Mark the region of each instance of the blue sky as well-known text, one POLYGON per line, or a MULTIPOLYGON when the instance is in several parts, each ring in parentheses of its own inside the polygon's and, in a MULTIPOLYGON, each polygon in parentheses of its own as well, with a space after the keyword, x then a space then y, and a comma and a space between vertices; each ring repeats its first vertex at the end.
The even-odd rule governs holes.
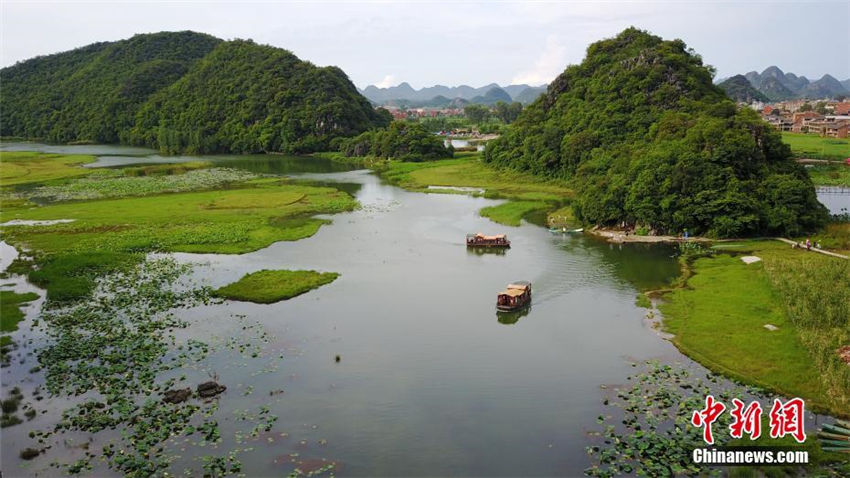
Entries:
POLYGON ((246 38, 291 50, 298 56, 319 65, 338 65, 361 87, 371 84, 390 86, 405 80, 416 88, 435 84, 480 86, 491 82, 540 84, 551 80, 569 64, 580 62, 588 44, 633 25, 669 39, 680 38, 717 68, 719 78, 775 65, 815 80, 827 72, 841 80, 850 78, 850 1, 775 1, 585 2, 551 1, 512 2, 366 1, 259 2, 149 1, 52 2, 3 0, 0 9, 0 61, 3 67, 33 56, 63 51, 95 42, 123 39, 138 33, 187 29, 205 32, 225 39, 246 38))

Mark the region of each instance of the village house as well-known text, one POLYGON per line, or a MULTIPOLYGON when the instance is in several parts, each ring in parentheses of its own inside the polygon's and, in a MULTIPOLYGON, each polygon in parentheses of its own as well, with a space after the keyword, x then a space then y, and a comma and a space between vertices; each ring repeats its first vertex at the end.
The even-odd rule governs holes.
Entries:
POLYGON ((850 127, 850 120, 831 121, 825 120, 813 121, 808 123, 807 127, 810 134, 817 134, 824 137, 841 138, 847 138, 850 127))
POLYGON ((792 123, 791 132, 805 133, 808 132, 809 124, 815 121, 823 120, 824 116, 812 111, 807 111, 805 112, 797 112, 792 114, 792 123))

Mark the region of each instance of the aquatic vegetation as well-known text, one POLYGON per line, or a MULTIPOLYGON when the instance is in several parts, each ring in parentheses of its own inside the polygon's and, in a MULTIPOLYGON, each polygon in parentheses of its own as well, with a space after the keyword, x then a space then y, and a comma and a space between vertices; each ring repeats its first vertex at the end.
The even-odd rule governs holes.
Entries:
MULTIPOLYGON (((719 401, 728 401, 735 397, 743 397, 743 389, 719 392, 708 382, 692 375, 688 370, 647 361, 645 371, 629 378, 631 383, 611 390, 617 395, 604 399, 604 404, 616 408, 617 418, 600 416, 596 422, 606 426, 600 435, 605 444, 587 447, 587 452, 596 463, 584 473, 589 476, 610 477, 625 474, 635 474, 639 476, 658 476, 697 475, 710 472, 708 468, 692 462, 691 452, 695 448, 704 446, 702 430, 689 424, 693 411, 703 408, 706 394, 714 394, 719 401)), ((714 426, 718 430, 728 425, 731 416, 724 414, 714 426)), ((728 436, 719 433, 714 436, 720 446, 728 436)))
MULTIPOLYGON (((188 360, 196 360, 204 354, 203 344, 191 341, 184 345, 188 350, 169 362, 162 360, 170 348, 169 337, 171 329, 187 325, 178 319, 173 310, 209 302, 209 291, 203 288, 173 289, 177 279, 188 270, 188 266, 178 266, 173 260, 164 259, 144 263, 127 271, 114 273, 101 280, 89 299, 69 306, 54 305, 42 313, 43 329, 53 339, 37 353, 46 378, 45 388, 53 396, 94 396, 102 399, 88 399, 65 410, 61 421, 51 430, 33 433, 40 443, 55 434, 78 431, 94 433, 119 426, 127 430, 118 444, 111 443, 103 446, 103 455, 111 467, 131 476, 145 476, 167 467, 170 462, 161 444, 171 436, 186 432, 191 421, 206 406, 193 404, 172 405, 149 396, 174 386, 179 380, 173 378, 163 381, 158 378, 161 374, 184 366, 188 360)), ((86 458, 68 465, 68 471, 72 473, 89 469, 93 455, 86 454, 86 458)))
POLYGON ((86 297, 94 287, 96 278, 107 273, 123 270, 135 264, 142 259, 142 254, 105 251, 97 251, 87 252, 83 252, 52 255, 40 261, 39 268, 22 271, 28 274, 29 281, 38 286, 47 290, 49 300, 56 302, 62 302, 78 300, 86 297))
POLYGON ((241 170, 222 168, 201 169, 189 170, 181 174, 161 174, 146 172, 137 174, 134 167, 132 175, 116 175, 116 177, 91 177, 68 181, 63 184, 38 187, 30 191, 18 193, 19 197, 30 199, 57 201, 80 200, 141 196, 164 193, 172 193, 212 189, 225 186, 229 184, 243 182, 257 177, 255 174, 241 170))
POLYGON ((39 295, 33 292, 19 294, 12 291, 4 290, 0 292, 0 332, 11 332, 17 330, 17 323, 24 318, 24 315, 19 306, 37 299, 39 295))
POLYGON ((259 303, 271 303, 291 298, 332 282, 338 278, 340 274, 329 272, 322 273, 308 270, 262 270, 244 276, 238 281, 218 289, 213 293, 217 296, 233 300, 249 301, 259 303))
POLYGON ((55 179, 89 175, 93 170, 82 168, 80 165, 95 161, 94 156, 84 155, 65 155, 34 152, 0 152, 0 186, 7 186, 26 183, 41 182, 55 179))
POLYGON ((0 428, 4 428, 22 423, 22 421, 16 414, 23 399, 23 395, 18 387, 14 387, 9 393, 9 398, 5 399, 0 402, 0 406, 2 407, 2 416, 0 416, 0 428))
MULTIPOLYGON (((701 429, 690 425, 692 413, 703 408, 706 396, 711 393, 718 401, 728 403, 734 397, 746 402, 750 396, 764 402, 761 390, 733 384, 724 384, 711 374, 703 377, 680 366, 663 365, 656 362, 646 362, 636 375, 629 377, 629 384, 614 387, 602 402, 613 409, 611 415, 600 415, 596 421, 605 428, 595 435, 603 442, 587 447, 587 452, 594 461, 593 466, 584 471, 587 476, 608 477, 621 475, 654 476, 723 476, 727 470, 694 463, 691 454, 694 449, 706 447, 701 429)), ((732 419, 731 414, 725 412, 714 424, 715 446, 747 445, 752 446, 795 446, 809 451, 810 461, 806 473, 816 467, 818 475, 841 477, 848 464, 839 456, 823 453, 815 439, 811 438, 803 445, 798 445, 789 437, 771 440, 767 434, 755 441, 731 439, 729 435, 719 431, 727 429, 732 419)), ((793 465, 783 468, 769 467, 785 476, 798 475, 801 470, 793 465)), ((738 469, 745 476, 758 476, 770 470, 738 469)))

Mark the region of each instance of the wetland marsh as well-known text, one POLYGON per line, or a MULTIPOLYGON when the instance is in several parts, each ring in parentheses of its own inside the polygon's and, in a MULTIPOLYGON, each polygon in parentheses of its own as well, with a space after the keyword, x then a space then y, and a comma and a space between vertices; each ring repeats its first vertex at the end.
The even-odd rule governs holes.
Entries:
MULTIPOLYGON (((10 269, 14 291, 40 294, 10 337, 17 343, 3 374, 3 390, 19 386, 26 406, 38 411, 34 418, 3 430, 4 474, 57 474, 63 469, 99 474, 145 472, 148 460, 174 473, 226 472, 264 475, 323 473, 339 475, 579 475, 593 463, 586 450, 601 429, 596 417, 608 414, 606 389, 629 383, 638 362, 654 359, 705 372, 660 336, 634 299, 640 291, 671 287, 681 274, 677 249, 667 245, 610 244, 588 236, 556 234, 516 217, 517 227, 501 226, 480 215, 482 208, 498 208, 506 200, 455 194, 424 194, 395 187, 372 173, 322 159, 281 157, 203 158, 232 179, 172 191, 174 178, 134 187, 143 193, 119 198, 49 199, 43 206, 3 208, 2 221, 75 219, 69 224, 3 227, 4 239, 43 262, 39 289, 10 269), (266 304, 215 299, 209 293, 264 269, 339 273, 332 282, 287 300, 266 304), (109 370, 75 369, 76 360, 97 352, 96 331, 123 331, 128 321, 134 325, 120 343, 145 374, 122 377, 124 362, 116 357, 109 370), (527 313, 501 322, 495 311, 495 294, 507 283, 520 278, 534 283, 535 302, 527 313), (106 299, 95 309, 63 306, 42 317, 38 310, 52 287, 78 294, 65 297, 118 297, 131 307, 126 312, 106 299), (514 247, 503 254, 478 254, 464 247, 466 232, 507 231, 514 247), (174 407, 161 402, 165 390, 191 388, 210 379, 228 388, 212 400, 195 397, 174 407), (68 325, 93 313, 92 341, 82 348, 55 347, 83 336, 68 325), (23 449, 51 447, 30 461, 18 456, 23 449), (86 281, 85 270, 109 275, 111 282, 86 281), (165 423, 152 428, 139 427, 145 418, 165 423), (69 270, 76 283, 60 285, 69 270), (73 255, 51 269, 51 259, 73 255), (146 314, 157 319, 150 325, 138 321, 146 314), (43 435, 61 422, 72 426, 43 435), (102 402, 112 418, 98 415, 102 402), (91 419, 69 421, 74 414, 91 419)), ((124 183, 123 168, 152 163, 147 157, 112 147, 101 153, 122 157, 122 168, 93 173, 124 183)), ((547 202, 564 190, 549 183, 530 191, 514 180, 515 198, 547 202)), ((78 192, 91 177, 37 186, 78 192)), ((492 177, 470 171, 479 180, 463 186, 493 188, 492 177)), ((439 171, 431 169, 421 182, 440 186, 439 171)), ((446 163, 454 169, 469 167, 463 163, 446 163)))

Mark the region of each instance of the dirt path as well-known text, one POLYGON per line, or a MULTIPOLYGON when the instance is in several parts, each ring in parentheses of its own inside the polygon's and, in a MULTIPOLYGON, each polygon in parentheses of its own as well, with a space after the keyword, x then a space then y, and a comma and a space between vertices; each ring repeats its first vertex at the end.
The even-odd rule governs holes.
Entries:
MULTIPOLYGON (((850 257, 844 255, 821 249, 819 249, 812 247, 809 251, 823 254, 834 257, 845 259, 850 259, 850 257)), ((792 245, 798 245, 800 244, 789 239, 776 237, 776 240, 792 245)), ((802 250, 806 250, 804 246, 800 246, 802 250)))

